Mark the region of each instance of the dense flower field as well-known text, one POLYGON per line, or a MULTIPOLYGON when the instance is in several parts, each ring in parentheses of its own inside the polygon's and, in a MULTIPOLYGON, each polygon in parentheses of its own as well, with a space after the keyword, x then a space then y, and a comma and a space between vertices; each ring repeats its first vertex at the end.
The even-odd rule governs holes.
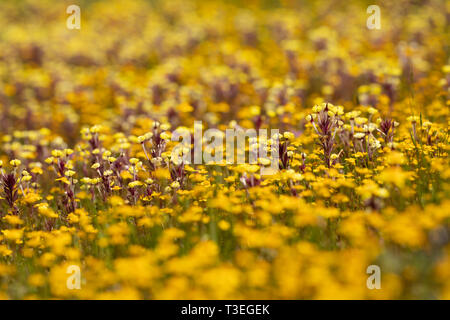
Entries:
MULTIPOLYGON (((81 29, 72 31, 66 27, 66 1, 22 1, 0 2, 0 299, 127 299, 438 299, 450 299, 450 193, 449 142, 450 72, 449 47, 450 3, 443 1, 380 1, 382 29, 368 30, 366 1, 246 1, 245 6, 237 1, 80 1, 81 29), (221 161, 196 164, 173 160, 173 151, 178 142, 170 138, 177 128, 193 133, 195 121, 201 121, 203 129, 279 129, 279 172, 261 176, 259 168, 269 165, 268 159, 259 158, 257 163, 232 164, 221 161), (381 269, 381 289, 369 289, 367 268, 373 264, 381 269), (67 281, 73 270, 81 272, 80 288, 71 288, 67 281)), ((248 155, 261 140, 249 139, 244 153, 248 155)), ((204 154, 214 152, 203 142, 204 154)))

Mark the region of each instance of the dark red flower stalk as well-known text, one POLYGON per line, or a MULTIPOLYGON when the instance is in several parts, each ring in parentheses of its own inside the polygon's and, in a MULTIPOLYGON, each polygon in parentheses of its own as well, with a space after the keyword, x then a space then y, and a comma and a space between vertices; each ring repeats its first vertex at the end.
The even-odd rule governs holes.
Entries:
POLYGON ((281 142, 279 148, 279 160, 281 169, 286 169, 289 167, 290 161, 290 156, 289 158, 287 147, 288 149, 288 142, 287 140, 281 142))
POLYGON ((8 173, 10 174, 3 174, 1 178, 1 185, 2 183, 4 197, 9 206, 13 211, 16 215, 19 212, 15 203, 18 197, 18 193, 15 175, 12 173, 8 173))
POLYGON ((323 151, 324 160, 327 167, 330 168, 331 166, 331 156, 335 147, 336 141, 336 133, 339 126, 339 119, 334 115, 330 116, 328 112, 329 111, 328 104, 326 104, 325 108, 317 114, 317 122, 311 117, 311 121, 320 139, 318 143, 321 147, 323 151))
POLYGON ((305 173, 306 165, 306 154, 304 153, 301 154, 302 158, 302 165, 300 167, 300 171, 301 169, 302 173, 305 173))
POLYGON ((177 165, 172 165, 170 169, 170 174, 173 181, 175 181, 179 182, 181 187, 182 187, 185 179, 186 174, 184 166, 184 165, 183 161, 181 164, 177 165))
POLYGON ((244 174, 240 179, 240 180, 246 189, 250 187, 259 186, 261 182, 261 179, 256 178, 253 174, 249 176, 247 176, 244 172, 244 174))
POLYGON ((380 129, 377 130, 382 134, 386 144, 391 143, 393 142, 393 138, 395 129, 395 121, 394 121, 391 119, 385 119, 380 122, 380 129))

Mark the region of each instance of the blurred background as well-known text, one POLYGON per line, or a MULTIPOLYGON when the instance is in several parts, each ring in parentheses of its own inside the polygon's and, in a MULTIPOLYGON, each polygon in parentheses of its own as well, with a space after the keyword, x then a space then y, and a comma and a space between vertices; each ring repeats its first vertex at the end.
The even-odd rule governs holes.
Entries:
POLYGON ((244 127, 252 125, 245 120, 250 105, 260 105, 263 114, 279 114, 281 123, 286 115, 301 122, 305 110, 322 98, 349 108, 360 103, 371 104, 389 113, 402 112, 394 104, 410 98, 416 89, 422 92, 410 106, 418 109, 431 119, 441 116, 442 108, 433 108, 433 101, 440 92, 426 85, 430 82, 438 83, 442 76, 441 69, 449 60, 449 2, 439 0, 419 1, 375 1, 381 12, 381 30, 369 30, 366 26, 367 8, 374 1, 277 1, 273 0, 229 1, 146 1, 142 0, 82 1, 19 0, 0 1, 0 130, 4 135, 19 130, 37 130, 46 127, 70 145, 74 144, 82 126, 104 123, 115 130, 131 133, 140 117, 168 120, 175 125, 192 125, 194 119, 202 120, 210 126, 225 124, 232 120, 242 121, 244 127), (81 7, 81 30, 71 30, 66 27, 66 7, 73 3, 81 7), (278 110, 290 102, 292 110, 278 110), (183 111, 183 104, 192 106, 183 111))

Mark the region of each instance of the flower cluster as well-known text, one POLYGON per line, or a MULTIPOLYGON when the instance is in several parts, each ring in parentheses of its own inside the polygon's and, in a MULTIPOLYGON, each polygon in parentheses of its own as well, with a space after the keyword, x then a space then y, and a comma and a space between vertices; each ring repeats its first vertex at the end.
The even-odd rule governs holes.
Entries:
POLYGON ((81 30, 68 30, 60 16, 65 12, 62 1, 26 1, 1 3, 0 21, 0 298, 9 299, 349 299, 450 298, 450 68, 445 34, 450 8, 444 1, 430 0, 424 8, 412 1, 397 1, 382 4, 383 29, 367 30, 365 1, 346 1, 339 9, 321 2, 252 1, 248 8, 230 1, 163 1, 123 0, 83 2, 81 30), (222 154, 204 137, 195 135, 194 121, 201 121, 203 129, 280 130, 277 136, 247 137, 245 147, 224 145, 222 154), (381 267, 381 290, 370 290, 366 284, 370 264, 381 267), (270 167, 271 161, 260 156, 260 150, 276 153, 279 170, 269 175, 260 174, 262 167, 270 167), (69 266, 80 267, 80 289, 71 289, 67 284, 69 266), (180 160, 185 154, 194 156, 196 144, 202 146, 200 163, 180 160), (257 159, 245 163, 227 162, 229 153, 257 159), (182 130, 191 140, 181 143, 172 137, 182 130))

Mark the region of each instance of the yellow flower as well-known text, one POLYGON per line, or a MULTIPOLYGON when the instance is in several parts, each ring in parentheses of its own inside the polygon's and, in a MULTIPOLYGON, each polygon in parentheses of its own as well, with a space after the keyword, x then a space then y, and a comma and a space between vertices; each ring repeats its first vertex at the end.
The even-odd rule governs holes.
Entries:
MULTIPOLYGON (((4 257, 11 256, 13 252, 11 249, 9 249, 7 245, 4 245, 0 244, 0 255, 4 257)), ((0 266, 0 271, 1 271, 1 267, 0 266)), ((0 273, 1 275, 1 272, 0 273)))
POLYGON ((69 177, 73 177, 71 176, 75 175, 76 172, 72 170, 68 170, 65 172, 65 176, 69 177))
POLYGON ((24 223, 22 219, 15 215, 7 215, 2 218, 6 221, 7 221, 8 224, 13 225, 22 225, 24 223))
POLYGON ((28 278, 28 282, 31 286, 36 287, 42 287, 45 283, 45 278, 42 274, 34 273, 36 274, 31 274, 28 278))
POLYGON ((171 188, 176 189, 180 187, 180 185, 178 181, 173 181, 175 182, 172 182, 170 186, 171 188))
POLYGON ((61 158, 63 155, 63 151, 59 150, 52 150, 52 152, 51 153, 54 158, 61 158))
POLYGON ((8 230, 3 230, 1 231, 6 239, 17 243, 21 243, 21 240, 23 236, 24 229, 6 229, 8 230))
POLYGON ((136 158, 132 158, 128 161, 133 165, 135 165, 140 162, 140 160, 136 158))
POLYGON ((128 187, 131 188, 133 188, 138 187, 143 185, 144 184, 140 181, 134 181, 129 183, 128 182, 128 187))
POLYGON ((21 161, 17 159, 14 159, 10 161, 10 165, 14 167, 17 167, 21 165, 21 161))
POLYGON ((49 208, 47 203, 41 203, 36 205, 37 209, 38 207, 38 212, 42 215, 49 218, 58 218, 58 215, 50 208, 49 208))
POLYGON ((218 225, 220 229, 225 231, 229 229, 230 227, 230 223, 224 220, 220 220, 222 221, 219 221, 218 225))
POLYGON ((101 166, 100 165, 99 163, 95 163, 90 167, 93 169, 97 169, 101 166))

